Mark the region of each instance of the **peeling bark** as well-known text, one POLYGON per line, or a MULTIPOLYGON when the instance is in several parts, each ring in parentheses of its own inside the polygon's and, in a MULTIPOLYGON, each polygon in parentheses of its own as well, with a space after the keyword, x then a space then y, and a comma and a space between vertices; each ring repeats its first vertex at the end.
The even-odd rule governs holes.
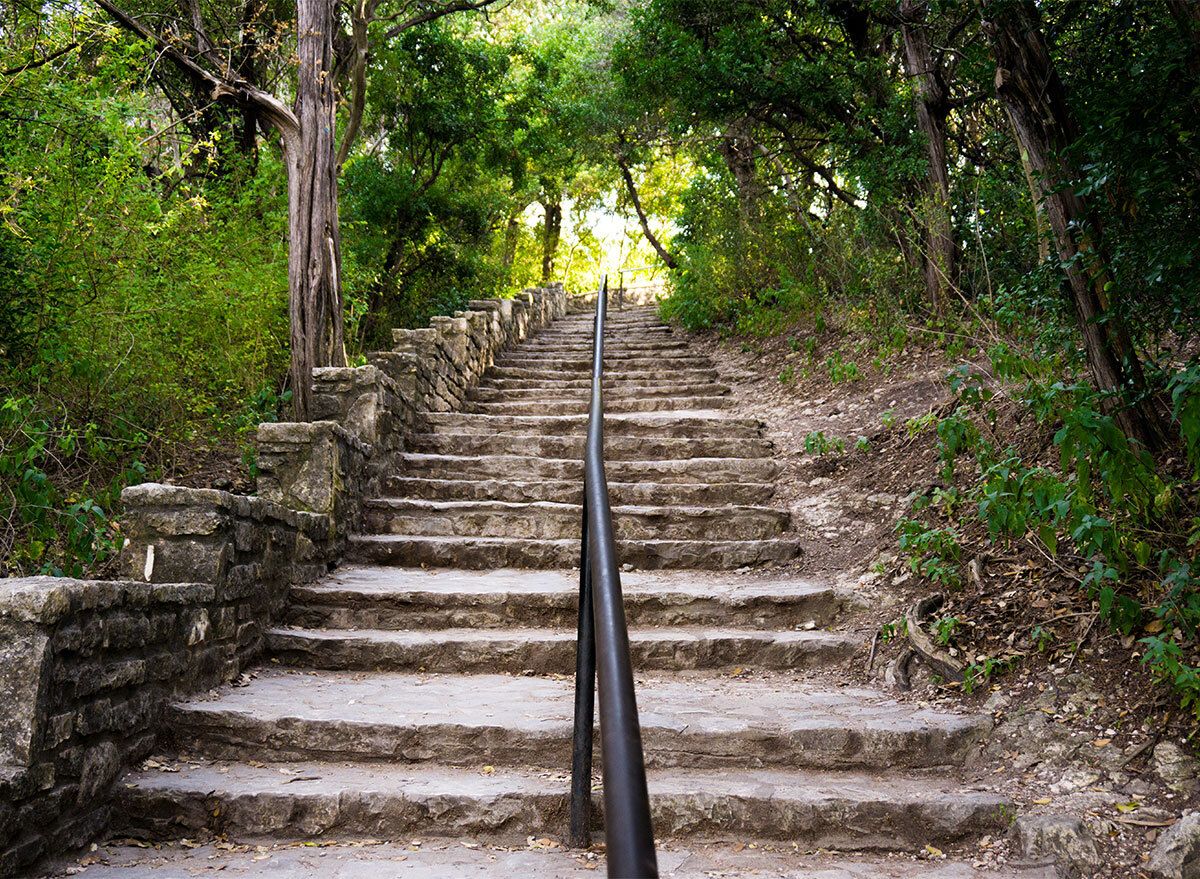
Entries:
POLYGON ((1027 153, 1052 232, 1085 350, 1093 384, 1101 391, 1119 393, 1132 402, 1111 412, 1125 434, 1153 451, 1163 443, 1161 424, 1147 393, 1147 382, 1126 325, 1112 314, 1110 297, 1114 282, 1102 244, 1100 224, 1074 186, 1080 178, 1068 152, 1075 140, 1075 128, 1063 85, 1050 58, 1036 7, 1031 3, 976 0, 984 16, 983 27, 997 65, 995 88, 1011 119, 1021 148, 1027 153))
POLYGON ((936 315, 943 316, 946 312, 950 289, 956 287, 958 278, 958 249, 953 232, 946 144, 946 126, 950 108, 946 86, 933 60, 926 20, 928 0, 901 0, 900 11, 906 73, 915 80, 917 91, 916 112, 918 125, 925 137, 929 161, 926 204, 923 220, 926 242, 923 266, 927 295, 936 315))

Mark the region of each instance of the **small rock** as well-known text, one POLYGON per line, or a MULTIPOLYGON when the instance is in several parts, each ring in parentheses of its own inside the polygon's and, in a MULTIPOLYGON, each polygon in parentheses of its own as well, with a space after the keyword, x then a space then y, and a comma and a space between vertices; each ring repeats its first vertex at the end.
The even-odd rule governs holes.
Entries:
POLYGON ((620 569, 624 572, 628 572, 633 571, 634 567, 631 563, 623 563, 620 569))
POLYGON ((1064 879, 1082 879, 1093 875, 1102 862, 1095 838, 1079 817, 1068 815, 1047 815, 1037 816, 1028 815, 1018 818, 1014 824, 1014 834, 1025 857, 1033 859, 1053 860, 1064 879))
POLYGON ((745 574, 750 572, 751 568, 749 566, 745 566, 740 568, 736 569, 735 574, 745 574))
POLYGON ((1164 830, 1158 838, 1147 865, 1150 874, 1158 879, 1200 879, 1200 810, 1183 814, 1179 821, 1164 830))
POLYGON ((1062 772, 1060 780, 1050 786, 1050 791, 1055 794, 1064 794, 1091 786, 1099 780, 1099 773, 1078 769, 1068 769, 1062 772))
POLYGON ((1155 771, 1172 790, 1181 791, 1190 787, 1190 782, 1197 777, 1196 758, 1172 742, 1161 742, 1154 747, 1152 763, 1155 771))

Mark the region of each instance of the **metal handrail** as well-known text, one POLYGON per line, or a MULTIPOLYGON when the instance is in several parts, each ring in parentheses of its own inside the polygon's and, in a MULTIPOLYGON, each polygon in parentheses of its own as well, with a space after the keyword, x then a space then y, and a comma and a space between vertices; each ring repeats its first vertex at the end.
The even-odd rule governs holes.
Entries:
POLYGON ((582 524, 574 730, 569 841, 575 847, 587 846, 590 837, 591 785, 595 686, 598 671, 604 810, 608 876, 623 879, 658 879, 657 865, 628 638, 603 457, 603 420, 602 385, 604 323, 607 307, 607 280, 605 276, 596 309, 591 396, 585 454, 583 519, 582 524))

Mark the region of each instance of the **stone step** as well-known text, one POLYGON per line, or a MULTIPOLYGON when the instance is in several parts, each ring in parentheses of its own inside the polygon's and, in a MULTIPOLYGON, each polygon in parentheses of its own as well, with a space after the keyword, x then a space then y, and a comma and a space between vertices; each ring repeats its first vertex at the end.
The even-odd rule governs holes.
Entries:
MULTIPOLYGON (((362 564, 445 567, 478 570, 501 568, 563 568, 579 564, 579 538, 545 539, 486 537, 450 537, 395 535, 359 535, 351 537, 346 554, 347 561, 362 564)), ((639 569, 732 569, 774 562, 790 561, 802 553, 799 540, 777 539, 745 541, 683 540, 617 540, 616 551, 619 561, 639 569)))
MULTIPOLYGON (((413 452, 474 457, 488 455, 532 456, 559 459, 583 458, 586 443, 584 435, 566 436, 517 435, 505 433, 460 433, 443 430, 433 433, 415 434, 409 438, 408 449, 413 452)), ((701 435, 693 438, 614 435, 605 437, 604 454, 606 462, 621 460, 682 460, 694 458, 767 458, 772 452, 772 445, 764 439, 732 438, 711 438, 701 435)))
MULTIPOLYGON (((581 376, 577 378, 562 378, 550 377, 535 379, 483 378, 477 387, 501 390, 585 390, 591 392, 591 376, 581 376)), ((650 379, 604 378, 603 387, 606 393, 623 390, 642 389, 684 388, 717 383, 704 379, 699 381, 672 375, 666 375, 650 379)))
MULTIPOLYGON (((117 787, 111 835, 141 838, 172 838, 217 835, 234 840, 344 838, 407 839, 430 834, 505 839, 524 847, 527 835, 562 837, 570 782, 564 774, 512 769, 481 772, 479 765, 469 769, 317 763, 298 763, 277 766, 221 765, 182 766, 178 772, 137 771, 117 787)), ((808 849, 919 851, 927 845, 945 847, 981 835, 1006 833, 1013 806, 1008 798, 991 792, 962 789, 946 778, 819 772, 677 770, 647 773, 653 821, 658 838, 733 836, 739 839, 773 839, 808 849)), ((937 866, 924 873, 899 875, 936 877, 937 866)), ((594 812, 601 821, 600 797, 596 795, 594 812)))
MULTIPOLYGON (((514 503, 543 501, 582 504, 582 482, 566 480, 516 481, 505 479, 432 479, 393 476, 388 478, 385 488, 389 496, 438 500, 477 501, 490 500, 514 503)), ((775 485, 766 483, 674 484, 648 483, 618 483, 608 482, 610 503, 614 505, 682 506, 735 504, 740 505, 763 505, 775 494, 775 485)))
MULTIPOLYGON (((228 876, 267 873, 277 879, 367 879, 398 877, 412 879, 537 877, 541 879, 592 879, 606 872, 603 854, 594 850, 586 853, 561 847, 564 828, 552 827, 533 835, 553 842, 531 846, 519 839, 506 840, 438 837, 421 832, 420 846, 411 844, 412 834, 391 842, 327 839, 318 844, 268 843, 260 853, 257 846, 232 846, 227 843, 190 841, 185 845, 148 847, 108 840, 97 854, 77 864, 74 858, 65 873, 83 879, 124 879, 141 874, 159 879, 187 879, 223 870, 228 876)), ((658 849, 658 863, 664 875, 676 879, 712 879, 717 876, 758 876, 779 879, 1059 879, 1055 867, 993 869, 975 868, 962 859, 971 853, 953 852, 950 859, 914 858, 910 853, 800 853, 788 847, 748 847, 746 843, 677 840, 658 849)))
MULTIPOLYGON (((463 456, 405 453, 401 458, 401 473, 412 477, 442 479, 493 478, 529 481, 541 479, 583 481, 583 463, 581 458, 555 459, 532 456, 463 456)), ((649 482, 667 484, 719 484, 733 482, 772 483, 780 469, 778 463, 771 458, 693 458, 686 460, 648 460, 638 461, 616 460, 606 463, 606 477, 609 482, 649 482)))
MULTIPOLYGON (((614 353, 643 350, 682 350, 689 347, 686 341, 665 333, 655 338, 622 338, 605 340, 605 353, 614 353)), ((590 337, 586 343, 575 337, 559 337, 541 335, 526 341, 512 350, 539 352, 552 351, 576 352, 590 348, 590 337)))
MULTIPOLYGON (((267 650, 273 658, 286 665, 333 670, 454 672, 561 673, 575 663, 576 633, 573 629, 454 629, 434 631, 279 629, 267 632, 267 650)), ((785 670, 808 669, 848 661, 861 645, 857 639, 821 631, 764 631, 741 629, 639 629, 630 632, 631 659, 638 670, 673 670, 740 667, 785 670)))
MULTIPOLYGON (((706 357, 691 355, 671 355, 665 353, 653 356, 605 357, 604 372, 616 376, 625 371, 652 369, 678 368, 704 369, 712 368, 712 361, 706 357)), ((593 363, 590 357, 581 355, 569 356, 539 356, 523 354, 520 348, 496 358, 494 365, 500 367, 515 367, 552 369, 566 373, 578 372, 590 375, 593 369, 593 363)))
MULTIPOLYGON (((657 398, 715 397, 730 394, 730 386, 713 383, 697 385, 673 383, 647 386, 643 385, 624 385, 608 389, 602 393, 605 406, 617 401, 657 398)), ((590 401, 591 388, 536 388, 504 389, 485 386, 478 386, 467 391, 467 399, 476 402, 519 403, 549 401, 590 401)))
MULTIPOLYGON (((433 501, 403 498, 370 498, 364 504, 364 526, 368 534, 413 536, 523 538, 543 540, 579 539, 583 506, 557 502, 509 503, 494 501, 433 501)), ((766 507, 629 507, 613 506, 612 513, 614 535, 618 541, 669 539, 678 541, 709 540, 717 541, 762 540, 782 534, 788 527, 790 515, 787 511, 766 507)))
MULTIPOLYGON (((675 437, 760 438, 764 426, 756 419, 732 417, 697 417, 684 415, 653 413, 622 415, 606 415, 603 422, 606 437, 627 436, 675 437)), ((433 430, 445 430, 452 433, 505 433, 517 435, 564 436, 585 435, 589 418, 585 415, 561 416, 511 416, 453 412, 427 414, 426 419, 433 430)))
MULTIPOLYGON (((604 400, 605 413, 627 413, 661 411, 702 411, 729 408, 735 404, 732 398, 727 396, 713 397, 657 397, 630 399, 604 400)), ((577 401, 557 400, 542 402, 534 400, 519 402, 465 402, 463 411, 486 414, 521 415, 573 415, 588 411, 588 399, 582 398, 577 401)))
MULTIPOLYGON (((217 696, 170 705, 162 726, 172 748, 184 754, 214 759, 270 761, 309 760, 435 763, 442 766, 570 767, 574 684, 571 660, 556 677, 454 674, 437 675, 384 672, 264 670, 243 686, 220 688, 217 696)), ((874 690, 851 688, 821 690, 799 683, 791 673, 767 672, 713 678, 712 673, 639 671, 637 697, 647 767, 877 769, 945 767, 963 763, 991 727, 989 717, 952 714, 895 701, 874 690)))
MULTIPOLYGON (((288 624, 315 628, 416 630, 438 628, 548 627, 570 629, 576 625, 578 597, 578 570, 520 571, 514 570, 470 571, 365 567, 340 569, 320 584, 292 586, 286 614, 288 624)), ((621 574, 625 612, 630 626, 731 626, 767 629, 825 626, 841 616, 845 599, 832 588, 800 581, 763 580, 753 574, 739 575, 721 572, 634 571, 621 574)))
MULTIPOLYGON (((623 369, 619 371, 605 371, 605 382, 646 382, 662 380, 669 381, 715 381, 720 377, 716 368, 684 369, 668 369, 655 367, 646 369, 623 369)), ((513 367, 491 366, 485 374, 485 379, 509 379, 538 381, 549 380, 580 380, 590 384, 590 372, 585 372, 569 376, 550 365, 537 365, 530 367, 513 367)))

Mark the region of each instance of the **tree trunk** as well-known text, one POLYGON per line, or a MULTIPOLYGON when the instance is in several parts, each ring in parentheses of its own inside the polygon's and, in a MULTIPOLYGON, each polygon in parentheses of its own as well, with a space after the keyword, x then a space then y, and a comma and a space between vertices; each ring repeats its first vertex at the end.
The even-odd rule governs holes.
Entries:
POLYGON ((292 138, 284 137, 285 158, 288 169, 289 218, 289 314, 291 330, 291 371, 295 417, 299 422, 311 419, 312 368, 345 365, 342 299, 340 285, 340 234, 338 222, 337 155, 335 135, 336 94, 334 89, 332 36, 334 27, 333 0, 302 0, 298 3, 299 63, 296 114, 299 129, 292 138))
POLYGON ((989 0, 978 0, 984 19, 983 25, 997 66, 995 85, 1035 173, 1083 341, 1091 377, 1098 390, 1123 394, 1130 404, 1114 408, 1113 415, 1126 435, 1153 451, 1162 444, 1160 421, 1148 396, 1145 377, 1126 325, 1110 309, 1110 292, 1114 284, 1102 246, 1099 223, 1075 188, 1079 178, 1068 151, 1076 137, 1064 87, 1050 59, 1036 8, 1032 3, 989 0))
POLYGON ((949 112, 947 89, 933 61, 926 21, 928 0, 901 0, 900 11, 907 74, 915 80, 917 89, 916 113, 918 125, 926 139, 929 162, 927 201, 923 221, 926 243, 923 265, 927 295, 938 317, 945 316, 950 290, 957 285, 958 250, 953 233, 949 179, 946 150, 946 125, 949 112))
POLYGON ((508 216, 505 228, 501 263, 503 268, 507 269, 511 268, 515 260, 516 249, 518 245, 521 225, 520 218, 523 208, 514 205, 508 216))
POLYGON ((751 132, 751 121, 744 117, 731 123, 718 145, 718 149, 735 182, 740 211, 746 224, 751 225, 760 218, 763 187, 758 178, 755 145, 751 132))
POLYGON ((561 196, 555 195, 552 200, 548 199, 542 202, 545 214, 544 218, 543 241, 542 276, 542 284, 548 284, 553 280, 554 270, 554 260, 560 240, 562 215, 561 196))
POLYGON ((637 214, 644 236, 666 266, 673 270, 678 268, 678 263, 662 244, 650 227, 628 165, 623 156, 618 154, 616 160, 628 193, 637 214))

